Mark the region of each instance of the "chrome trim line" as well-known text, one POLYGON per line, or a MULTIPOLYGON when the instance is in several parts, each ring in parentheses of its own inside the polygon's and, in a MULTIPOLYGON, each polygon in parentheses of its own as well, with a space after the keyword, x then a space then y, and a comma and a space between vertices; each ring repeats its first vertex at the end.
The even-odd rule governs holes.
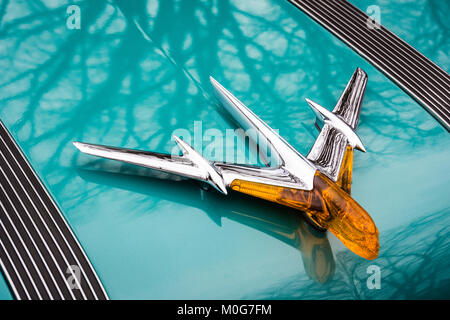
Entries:
MULTIPOLYGON (((0 158, 1 168, 0 181, 1 185, 0 194, 1 203, 0 214, 0 222, 6 233, 19 246, 16 257, 10 254, 12 249, 2 243, 4 253, 0 251, 3 270, 16 298, 23 299, 109 299, 93 268, 64 217, 27 161, 20 149, 0 120, 0 158), (77 265, 80 269, 81 276, 79 285, 80 289, 71 289, 66 279, 71 275, 65 272, 70 265, 77 265), (28 271, 34 284, 33 288, 26 282, 24 276, 28 271), (21 207, 16 207, 19 202, 21 207), (35 289, 36 293, 29 290, 35 289)), ((77 282, 76 276, 73 281, 77 282)))
MULTIPOLYGON (((11 189, 21 205, 22 208, 18 210, 14 204, 14 201, 11 200, 3 186, 4 185, 0 185, 2 191, 2 195, 7 198, 16 215, 21 222, 25 231, 28 235, 30 234, 29 227, 24 223, 22 218, 18 212, 25 212, 34 229, 39 236, 39 240, 41 240, 47 250, 56 267, 58 265, 56 261, 54 256, 48 246, 35 222, 26 207, 21 198, 17 193, 13 185, 1 167, 0 166, 0 170, 2 173, 2 177, 7 181, 10 188, 11 189)), ((42 257, 42 254, 38 248, 34 239, 30 236, 31 241, 35 247, 39 255, 42 257)), ((4 157, 2 152, 0 150, 0 154, 2 157, 4 162, 7 163, 7 161, 4 157)), ((59 269, 62 279, 65 280, 64 274, 59 269)), ((73 298, 75 298, 68 285, 66 285, 73 298)), ((6 209, 4 209, 5 215, 9 217, 6 209)), ((8 163, 8 166, 13 174, 14 172, 8 163)), ((43 262, 47 265, 47 264, 43 258, 41 258, 43 262)), ((4 143, 2 138, 0 135, 0 139, 4 143)), ((14 223, 11 223, 14 228, 15 229, 14 223)), ((16 229, 16 233, 19 234, 16 229)), ((52 276, 53 280, 55 278, 52 276)), ((17 175, 16 178, 18 180, 17 175)), ((50 270, 47 271, 50 272, 50 270)))
MULTIPOLYGON (((8 260, 8 261, 11 265, 14 272, 14 276, 17 277, 18 281, 21 286, 22 290, 28 299, 32 299, 31 298, 21 278, 20 274, 17 269, 6 248, 3 243, 3 242, 0 237, 0 244, 1 248, 0 252, 0 256, 3 256, 2 251, 8 260)), ((18 287, 17 281, 14 281, 13 278, 8 271, 8 269, 5 265, 2 258, 0 258, 0 262, 2 269, 5 274, 11 288, 15 296, 18 300, 22 300, 23 298, 19 292, 18 287)))
MULTIPOLYGON (((2 209, 7 217, 9 222, 12 226, 21 244, 26 252, 29 259, 30 260, 35 271, 38 275, 40 281, 44 287, 49 299, 53 299, 53 296, 47 285, 44 280, 42 274, 36 264, 28 248, 19 232, 9 216, 6 209, 3 204, 1 200, 0 201, 0 205, 2 209)), ((34 286, 36 291, 39 297, 39 299, 43 299, 42 295, 41 294, 35 285, 34 286)), ((8 236, 9 238, 9 236, 8 232, 0 218, 0 223, 8 236)), ((24 267, 26 268, 26 266, 24 263, 24 267)))
POLYGON ((345 0, 334 0, 330 1, 318 0, 288 0, 307 14, 362 56, 380 70, 417 101, 450 132, 450 76, 436 65, 384 27, 372 30, 367 27, 368 16, 345 0), (428 66, 427 70, 420 68, 428 66))
MULTIPOLYGON (((52 273, 51 272, 47 262, 45 260, 38 246, 27 228, 26 224, 20 215, 12 200, 11 200, 3 186, 0 183, 0 187, 4 195, 7 199, 16 214, 16 217, 20 220, 21 224, 26 232, 27 235, 33 244, 33 246, 35 249, 50 275, 61 298, 64 297, 60 290, 52 273)), ((22 204, 23 211, 27 213, 27 217, 32 224, 36 232, 39 236, 39 240, 43 243, 53 261, 56 267, 57 263, 49 248, 35 224, 35 223, 31 217, 23 204, 19 198, 18 198, 20 203, 22 204)), ((63 274, 60 272, 62 279, 65 279, 63 274)), ((9 181, 4 173, 2 174, 4 175, 9 184, 9 181)), ((4 210, 9 219, 6 208, 4 210)), ((14 189, 10 183, 10 186, 14 192, 14 189)), ((17 197, 19 196, 16 194, 17 197)))
MULTIPOLYGON (((429 79, 426 72, 419 74, 415 73, 416 67, 408 63, 403 64, 397 59, 392 59, 394 60, 387 59, 387 63, 388 63, 401 73, 404 71, 408 77, 410 77, 419 82, 423 85, 427 86, 432 86, 436 91, 432 92, 436 94, 430 97, 437 103, 443 103, 447 102, 440 96, 447 93, 445 91, 441 91, 441 89, 437 88, 440 84, 429 79), (425 81, 426 83, 422 82, 425 81)), ((339 16, 333 13, 337 11, 343 13, 340 6, 332 7, 331 5, 335 2, 332 1, 324 3, 325 7, 330 9, 329 13, 336 19, 341 18, 340 20, 346 27, 351 28, 355 28, 359 31, 363 32, 368 29, 367 26, 363 27, 358 25, 356 19, 355 23, 347 23, 347 19, 342 19, 342 17, 347 17, 349 22, 351 21, 352 17, 343 15, 339 16)), ((387 48, 383 43, 384 41, 377 42, 376 32, 367 32, 367 39, 380 46, 386 51, 380 50, 380 56, 391 58, 387 52, 392 51, 392 48, 387 48)), ((325 9, 322 6, 321 9, 325 9)))
MULTIPOLYGON (((43 224, 47 233, 52 239, 52 243, 57 247, 59 255, 63 258, 65 265, 66 269, 70 264, 67 259, 60 245, 56 240, 54 235, 51 231, 45 220, 38 209, 23 185, 20 181, 16 174, 4 157, 3 153, 0 150, 0 155, 2 156, 4 161, 8 166, 15 178, 18 182, 20 186, 26 197, 33 207, 34 211, 38 216, 43 224)), ((4 171, 0 168, 11 189, 21 204, 23 210, 27 215, 29 217, 41 238, 42 238, 42 234, 36 226, 34 221, 31 216, 26 206, 23 202, 20 195, 17 192, 12 182, 8 178, 4 171)), ((83 289, 79 291, 82 293, 84 299, 87 299, 83 289)), ((0 139, 6 147, 6 143, 0 135, 0 139)), ((51 252, 50 255, 54 261, 55 257, 51 252)), ((72 296, 72 290, 68 289, 72 296)), ((77 280, 77 283, 80 287, 80 284, 77 280)))
MULTIPOLYGON (((380 25, 380 29, 375 33, 372 34, 379 39, 383 40, 402 52, 409 57, 409 61, 413 60, 419 63, 422 71, 425 71, 424 76, 428 76, 428 72, 432 72, 435 77, 442 77, 447 80, 450 80, 450 75, 443 70, 410 45, 382 25, 380 25)), ((348 15, 352 21, 367 23, 368 16, 349 2, 345 1, 342 6, 337 7, 338 11, 342 12, 343 9, 348 15)), ((450 83, 446 83, 445 90, 450 90, 450 83)), ((436 84, 441 85, 441 82, 436 84)), ((434 79, 432 76, 430 79, 434 79)))
POLYGON ((0 227, 2 231, 2 233, 6 235, 9 242, 12 247, 13 251, 14 252, 10 252, 15 254, 18 258, 20 264, 24 270, 27 278, 32 287, 33 288, 28 288, 34 290, 34 292, 30 293, 26 288, 25 282, 23 280, 21 281, 24 289, 27 293, 27 297, 31 299, 32 298, 36 296, 37 296, 38 299, 42 300, 42 296, 40 295, 39 291, 36 286, 36 284, 33 280, 33 278, 30 274, 30 272, 27 267, 19 251, 11 238, 10 234, 7 231, 7 230, 0 219, 0 227))
MULTIPOLYGON (((450 76, 444 71, 414 48, 384 27, 380 25, 380 30, 371 34, 377 39, 384 41, 393 46, 396 52, 400 51, 408 57, 406 60, 410 62, 417 62, 420 70, 423 71, 422 76, 432 81, 433 81, 437 78, 441 77, 448 82, 434 82, 432 86, 440 86, 444 93, 448 93, 450 89, 450 76), (430 67, 434 72, 434 77, 430 77, 430 67), (382 38, 381 34, 382 34, 386 37, 382 38)), ((347 1, 341 6, 337 7, 337 10, 341 12, 346 11, 349 15, 351 21, 358 22, 363 22, 367 23, 367 16, 347 1), (355 17, 351 15, 355 13, 355 17), (358 19, 359 16, 362 19, 358 19)), ((411 67, 409 68, 415 72, 417 65, 414 66, 409 64, 405 64, 405 67, 411 67)))
MULTIPOLYGON (((64 230, 69 232, 70 236, 75 240, 74 243, 77 248, 79 253, 81 253, 81 257, 77 257, 73 249, 68 243, 68 238, 64 237, 61 227, 56 223, 55 218, 50 212, 49 208, 40 195, 31 181, 29 176, 25 174, 25 173, 15 157, 13 157, 25 177, 47 212, 63 239, 71 254, 80 268, 81 273, 88 279, 86 272, 83 267, 81 262, 85 263, 89 269, 90 269, 95 281, 90 281, 86 281, 93 294, 95 299, 102 299, 102 293, 107 299, 107 295, 94 269, 84 251, 80 245, 67 222, 53 200, 49 202, 58 213, 58 218, 61 217, 60 221, 62 221, 64 230), (92 285, 96 280, 96 284, 101 290, 100 294, 96 293, 92 286, 92 285)), ((14 144, 19 151, 19 153, 40 186, 40 190, 43 190, 49 199, 52 199, 49 193, 35 173, 13 139, 6 130, 7 133, 14 144)), ((11 151, 7 145, 8 150, 11 151)), ((82 290, 83 295, 84 297, 84 293, 82 290)))

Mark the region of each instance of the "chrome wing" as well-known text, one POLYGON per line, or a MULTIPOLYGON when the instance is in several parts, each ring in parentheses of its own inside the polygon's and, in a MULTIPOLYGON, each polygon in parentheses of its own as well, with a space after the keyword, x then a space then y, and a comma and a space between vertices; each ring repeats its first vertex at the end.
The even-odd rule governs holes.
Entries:
POLYGON ((174 135, 173 137, 182 151, 182 156, 175 156, 167 154, 112 147, 78 142, 73 142, 74 146, 84 153, 100 157, 124 162, 165 172, 200 181, 206 182, 217 190, 222 193, 227 194, 226 186, 223 179, 214 166, 214 164, 205 159, 201 155, 185 142, 174 135))

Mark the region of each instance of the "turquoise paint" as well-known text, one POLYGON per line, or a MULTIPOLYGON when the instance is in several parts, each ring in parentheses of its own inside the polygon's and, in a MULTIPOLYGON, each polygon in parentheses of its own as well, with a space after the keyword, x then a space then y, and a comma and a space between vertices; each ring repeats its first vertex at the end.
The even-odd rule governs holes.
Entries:
MULTIPOLYGON (((449 298, 448 164, 450 159, 449 134, 416 103, 369 64, 286 1, 219 1, 215 6, 209 1, 164 1, 97 1, 75 2, 81 7, 81 30, 69 30, 66 26, 66 3, 57 3, 47 8, 30 6, 25 2, 8 2, 0 31, 0 65, 3 71, 0 83, 1 117, 62 209, 100 276, 112 299, 218 298, 356 299, 399 298, 449 298), (358 65, 368 73, 369 80, 358 132, 369 152, 355 155, 353 197, 370 212, 380 231, 381 251, 378 260, 367 261, 354 255, 329 233, 327 239, 307 227, 300 215, 290 210, 235 194, 226 198, 213 192, 201 191, 195 182, 163 180, 157 173, 79 154, 71 144, 74 140, 166 152, 172 152, 171 133, 184 128, 194 136, 194 121, 202 121, 202 130, 215 129, 221 132, 235 127, 220 114, 207 79, 211 74, 305 155, 315 140, 314 116, 303 99, 307 97, 329 108, 333 107, 354 70, 358 65), (381 290, 369 290, 366 285, 368 265, 381 267, 381 290), (310 273, 315 266, 330 276, 327 280, 310 273)), ((448 28, 440 22, 450 14, 449 6, 438 1, 398 2, 357 0, 353 2, 363 9, 372 4, 380 4, 382 23, 395 30, 448 71, 450 66, 448 28)), ((206 153, 209 142, 204 141, 202 148, 206 153)))
POLYGON ((12 300, 13 298, 5 278, 4 279, 3 274, 0 273, 0 300, 12 300))

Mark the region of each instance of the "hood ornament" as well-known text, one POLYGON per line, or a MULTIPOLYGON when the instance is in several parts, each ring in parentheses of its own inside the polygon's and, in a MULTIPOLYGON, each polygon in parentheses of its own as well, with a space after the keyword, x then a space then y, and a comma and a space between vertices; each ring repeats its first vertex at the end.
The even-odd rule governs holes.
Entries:
POLYGON ((303 211, 312 223, 318 228, 327 229, 343 242, 353 252, 367 259, 375 259, 378 255, 379 248, 378 231, 371 217, 350 195, 353 158, 353 148, 366 152, 360 138, 354 133, 358 123, 363 97, 367 82, 367 74, 358 67, 332 112, 307 98, 307 102, 317 116, 316 124, 322 129, 307 157, 302 155, 247 107, 214 79, 210 78, 216 97, 224 107, 244 129, 255 129, 259 134, 258 140, 268 144, 275 156, 278 165, 270 167, 261 167, 213 162, 204 158, 188 144, 176 136, 174 138, 182 152, 181 156, 111 147, 78 142, 74 142, 75 147, 87 154, 125 162, 182 176, 204 182, 226 195, 229 189, 297 209, 303 211))

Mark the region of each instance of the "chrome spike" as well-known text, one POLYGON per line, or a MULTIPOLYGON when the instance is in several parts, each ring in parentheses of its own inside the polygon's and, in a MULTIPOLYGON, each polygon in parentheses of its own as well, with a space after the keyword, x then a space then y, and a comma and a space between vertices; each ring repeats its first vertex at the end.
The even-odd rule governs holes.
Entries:
MULTIPOLYGON (((253 128, 258 132, 260 139, 269 144, 273 151, 275 151, 278 157, 279 166, 284 168, 293 175, 293 178, 301 189, 311 190, 313 187, 313 179, 316 170, 311 163, 285 140, 254 113, 219 83, 214 78, 210 77, 210 80, 217 98, 228 112, 235 118, 242 127, 246 129, 253 128)), ((261 146, 261 140, 257 143, 261 146)))
POLYGON ((344 121, 332 112, 328 110, 320 105, 308 99, 305 99, 311 108, 316 114, 317 116, 322 118, 325 123, 330 125, 343 134, 344 134, 347 139, 350 146, 364 152, 367 152, 362 142, 358 136, 350 126, 344 121))
POLYGON ((223 194, 227 195, 227 191, 226 186, 222 177, 218 172, 214 166, 208 160, 203 157, 188 144, 175 135, 172 135, 173 138, 177 143, 182 150, 183 156, 190 160, 190 161, 204 172, 204 180, 203 180, 223 194))

